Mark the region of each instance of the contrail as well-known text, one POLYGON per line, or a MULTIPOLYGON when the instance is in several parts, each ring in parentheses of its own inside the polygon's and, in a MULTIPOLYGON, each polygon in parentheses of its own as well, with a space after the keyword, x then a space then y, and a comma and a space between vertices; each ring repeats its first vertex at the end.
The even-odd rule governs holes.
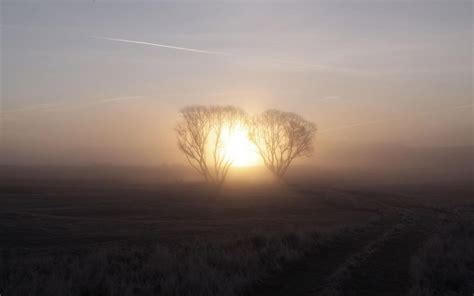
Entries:
MULTIPOLYGON (((96 39, 104 40, 134 44, 164 48, 179 50, 202 54, 223 56, 228 57, 239 57, 240 55, 232 53, 219 51, 214 51, 192 48, 175 46, 173 45, 163 44, 148 42, 133 40, 117 38, 94 36, 90 37, 96 39)), ((298 63, 291 61, 280 59, 268 58, 263 59, 273 64, 288 65, 304 68, 311 68, 318 69, 322 71, 329 71, 352 72, 361 73, 361 70, 341 67, 327 66, 318 64, 298 63)))
POLYGON ((230 56, 234 56, 234 54, 223 52, 217 51, 213 51, 191 48, 174 46, 172 45, 161 44, 148 42, 139 41, 124 39, 115 38, 103 37, 92 36, 92 38, 113 41, 137 44, 165 48, 185 51, 197 53, 215 55, 230 56))

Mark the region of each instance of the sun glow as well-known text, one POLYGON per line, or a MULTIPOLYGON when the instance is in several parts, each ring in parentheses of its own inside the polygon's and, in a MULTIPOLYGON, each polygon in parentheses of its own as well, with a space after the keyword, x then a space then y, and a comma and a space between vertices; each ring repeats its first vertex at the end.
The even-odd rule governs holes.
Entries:
POLYGON ((238 126, 231 130, 227 128, 223 131, 222 136, 222 140, 223 146, 222 150, 226 157, 228 157, 232 162, 232 166, 237 167, 244 167, 260 165, 261 161, 255 146, 248 138, 248 129, 242 126, 238 126))

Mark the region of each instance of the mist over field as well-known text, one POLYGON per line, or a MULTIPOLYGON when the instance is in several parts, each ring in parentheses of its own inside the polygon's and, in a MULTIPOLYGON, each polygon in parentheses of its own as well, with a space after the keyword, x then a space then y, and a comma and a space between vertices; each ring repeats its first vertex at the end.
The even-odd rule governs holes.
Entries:
MULTIPOLYGON (((294 180, 307 180, 312 179, 324 181, 362 183, 371 181, 376 183, 393 184, 414 184, 418 183, 441 184, 464 184, 472 182, 473 174, 473 146, 445 147, 414 147, 397 145, 381 144, 368 146, 367 145, 350 148, 340 148, 333 151, 319 151, 309 163, 305 160, 296 162, 289 172, 289 177, 294 180)), ((91 162, 61 162, 41 163, 34 165, 27 162, 16 162, 11 160, 15 158, 7 158, 2 165, 4 169, 4 174, 8 175, 12 169, 18 166, 31 173, 35 171, 34 167, 38 167, 40 171, 47 170, 54 171, 54 167, 60 170, 59 176, 70 168, 72 172, 84 170, 97 170, 107 177, 107 172, 116 177, 124 176, 140 182, 153 182, 164 183, 187 180, 200 181, 199 176, 190 168, 179 162, 166 162, 154 164, 133 164, 118 162, 101 161, 91 162)), ((270 176, 263 167, 254 167, 252 168, 231 168, 229 178, 238 180, 245 183, 251 183, 256 179, 268 183, 270 176)))

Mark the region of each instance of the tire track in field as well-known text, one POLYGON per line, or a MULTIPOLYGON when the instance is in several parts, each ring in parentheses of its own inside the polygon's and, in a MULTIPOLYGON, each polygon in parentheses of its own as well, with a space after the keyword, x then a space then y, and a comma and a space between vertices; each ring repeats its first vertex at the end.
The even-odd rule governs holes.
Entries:
POLYGON ((282 295, 318 295, 328 285, 328 281, 333 279, 329 276, 336 273, 354 256, 354 254, 357 250, 364 249, 374 241, 383 236, 393 228, 397 221, 394 221, 394 217, 386 217, 386 218, 364 228, 337 235, 331 241, 324 243, 316 248, 315 252, 306 258, 287 267, 279 274, 267 279, 246 294, 262 296, 270 295, 275 296, 282 295))
POLYGON ((328 278, 326 287, 320 292, 312 295, 332 296, 345 295, 343 296, 368 295, 405 295, 409 288, 410 282, 409 264, 411 257, 425 239, 425 235, 420 227, 418 219, 408 219, 395 225, 373 241, 368 244, 361 250, 353 255, 328 278))
MULTIPOLYGON (((331 243, 321 253, 321 250, 311 257, 288 268, 280 275, 262 284, 248 295, 313 295, 336 296, 340 295, 349 296, 359 295, 363 296, 380 295, 405 295, 409 288, 410 282, 410 259, 425 239, 433 223, 433 216, 445 212, 410 204, 406 205, 384 201, 378 201, 376 207, 380 209, 379 213, 383 223, 377 226, 369 226, 365 231, 340 238, 331 243)), ((356 194, 355 198, 363 202, 364 197, 356 194)))

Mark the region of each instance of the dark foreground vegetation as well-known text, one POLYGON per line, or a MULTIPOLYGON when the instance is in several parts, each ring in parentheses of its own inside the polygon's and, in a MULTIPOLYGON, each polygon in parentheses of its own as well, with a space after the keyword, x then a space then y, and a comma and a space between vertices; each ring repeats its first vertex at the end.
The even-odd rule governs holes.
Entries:
POLYGON ((217 243, 197 241, 188 244, 171 247, 155 244, 144 247, 128 246, 82 250, 73 254, 30 256, 25 257, 18 254, 4 252, 0 258, 2 290, 5 295, 237 295, 266 275, 278 271, 287 263, 298 259, 321 243, 318 234, 291 234, 275 236, 259 235, 229 243, 217 243))
POLYGON ((77 173, 47 174, 3 174, 1 184, 0 217, 0 292, 2 296, 21 295, 315 295, 471 295, 474 285, 474 206, 471 184, 441 185, 376 185, 372 184, 342 185, 337 182, 293 182, 283 186, 230 184, 220 195, 198 183, 169 181, 159 184, 143 179, 116 177, 92 170, 86 175, 82 170, 77 173))
POLYGON ((462 222, 452 223, 442 226, 436 234, 425 243, 412 260, 412 270, 413 286, 409 295, 429 296, 432 295, 469 295, 473 293, 474 289, 474 225, 472 220, 462 220, 462 222))

